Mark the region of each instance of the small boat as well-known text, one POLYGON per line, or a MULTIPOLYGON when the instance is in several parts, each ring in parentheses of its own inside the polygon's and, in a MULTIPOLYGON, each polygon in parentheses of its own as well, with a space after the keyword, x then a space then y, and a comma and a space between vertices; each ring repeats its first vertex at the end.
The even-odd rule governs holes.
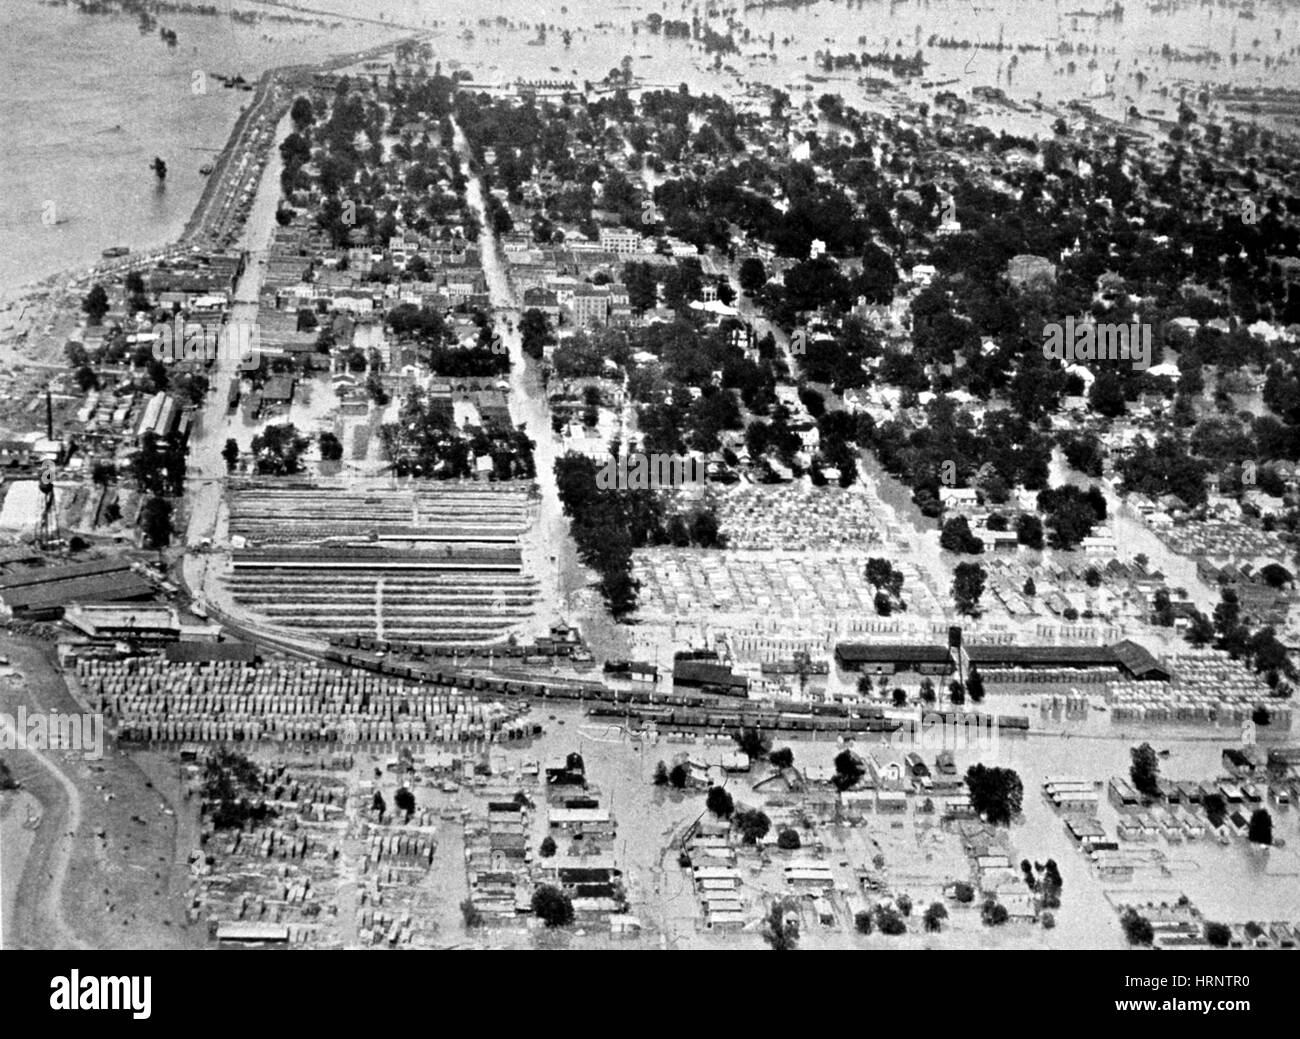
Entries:
POLYGON ((214 167, 212 164, 206 164, 201 167, 199 171, 201 175, 206 176, 210 175, 213 171, 214 167))
POLYGON ((103 250, 101 255, 106 258, 115 258, 128 255, 130 251, 129 247, 123 246, 113 246, 103 250))

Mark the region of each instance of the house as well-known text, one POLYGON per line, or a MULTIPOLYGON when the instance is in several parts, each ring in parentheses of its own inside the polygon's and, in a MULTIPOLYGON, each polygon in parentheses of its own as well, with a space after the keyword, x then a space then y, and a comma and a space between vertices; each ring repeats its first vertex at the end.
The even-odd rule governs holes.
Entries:
POLYGON ((1124 808, 1137 806, 1141 800, 1140 795, 1127 781, 1119 777, 1115 777, 1110 780, 1108 791, 1110 800, 1115 806, 1124 808))
POLYGON ((907 795, 904 791, 877 789, 876 794, 876 810, 878 814, 896 814, 905 813, 907 809, 907 795))
POLYGON ((941 486, 939 490, 939 499, 945 508, 956 507, 975 507, 978 503, 978 497, 975 488, 961 488, 941 486))
POLYGON ((829 892, 836 886, 831 866, 808 861, 785 866, 784 874, 787 886, 806 890, 812 889, 829 892))
POLYGON ((1242 748, 1232 747, 1225 748, 1222 752, 1221 759, 1224 770, 1234 777, 1251 777, 1264 770, 1265 766, 1265 760, 1262 752, 1255 747, 1247 746, 1242 748))
POLYGON ((264 405, 288 405, 292 403, 296 382, 291 376, 279 375, 268 379, 262 390, 261 397, 264 405))

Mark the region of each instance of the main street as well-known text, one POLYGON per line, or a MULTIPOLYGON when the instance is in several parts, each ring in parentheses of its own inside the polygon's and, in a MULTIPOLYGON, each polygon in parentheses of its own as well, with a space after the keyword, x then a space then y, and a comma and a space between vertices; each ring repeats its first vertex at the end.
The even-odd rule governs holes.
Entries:
POLYGON ((481 225, 478 243, 494 316, 494 329, 510 355, 509 405, 512 422, 523 427, 535 444, 534 457, 540 500, 537 521, 524 540, 525 559, 531 573, 539 579, 541 600, 544 604, 539 620, 545 624, 557 618, 574 621, 567 604, 587 579, 569 534, 553 473, 560 443, 552 431, 546 390, 538 363, 524 355, 517 322, 522 313, 500 255, 487 213, 481 179, 470 170, 472 158, 469 145, 460 127, 453 122, 455 146, 468 182, 466 196, 481 225))

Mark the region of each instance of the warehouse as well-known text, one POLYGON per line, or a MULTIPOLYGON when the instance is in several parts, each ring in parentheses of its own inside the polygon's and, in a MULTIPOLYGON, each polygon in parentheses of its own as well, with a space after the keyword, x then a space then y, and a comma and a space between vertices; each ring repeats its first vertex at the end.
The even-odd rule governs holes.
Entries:
POLYGON ((147 580, 130 570, 126 563, 118 563, 110 568, 97 563, 98 571, 87 571, 80 566, 41 569, 0 579, 0 596, 15 618, 23 620, 56 620, 62 617, 65 606, 75 602, 114 602, 152 599, 153 587, 147 580))
POLYGON ((728 666, 707 661, 679 660, 674 663, 673 679, 676 687, 705 689, 724 695, 745 696, 748 689, 748 679, 742 675, 734 675, 728 666))
MULTIPOLYGON (((1037 669, 1118 669, 1127 679, 1168 681, 1169 673, 1149 652, 1129 639, 1111 646, 1072 647, 1068 646, 1026 646, 969 644, 965 646, 966 659, 982 671, 1004 668, 1037 669)), ((877 644, 849 642, 836 644, 835 654, 839 667, 849 671, 886 674, 909 671, 925 674, 945 674, 955 669, 949 648, 945 646, 886 643, 877 644)))

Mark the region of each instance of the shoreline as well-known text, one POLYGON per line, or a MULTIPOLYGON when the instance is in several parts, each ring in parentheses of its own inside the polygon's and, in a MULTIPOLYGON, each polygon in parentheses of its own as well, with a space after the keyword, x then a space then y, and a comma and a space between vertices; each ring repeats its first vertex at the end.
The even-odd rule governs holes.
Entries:
MULTIPOLYGON (((222 197, 237 190, 246 176, 259 177, 271 148, 275 146, 274 133, 269 133, 265 142, 245 141, 245 134, 254 121, 269 118, 273 128, 291 105, 291 98, 276 98, 277 88, 298 86, 302 77, 331 72, 377 58, 407 42, 415 42, 435 34, 428 32, 409 33, 367 50, 344 52, 312 65, 286 65, 266 70, 259 78, 251 102, 239 113, 221 150, 213 161, 213 169, 178 238, 116 258, 102 259, 85 268, 79 266, 58 268, 23 284, 0 289, 0 314, 22 303, 51 302, 51 298, 104 278, 117 278, 134 269, 180 255, 203 242, 209 247, 220 247, 212 237, 222 229, 235 237, 247 214, 229 221, 230 207, 220 207, 222 197), (264 106, 274 99, 282 109, 276 112, 264 106), (238 166, 234 165, 241 152, 246 161, 238 166), (221 224, 217 229, 206 226, 215 220, 221 224)), ((28 332, 48 321, 32 319, 28 332)), ((26 333, 15 327, 14 338, 25 338, 26 333)))

